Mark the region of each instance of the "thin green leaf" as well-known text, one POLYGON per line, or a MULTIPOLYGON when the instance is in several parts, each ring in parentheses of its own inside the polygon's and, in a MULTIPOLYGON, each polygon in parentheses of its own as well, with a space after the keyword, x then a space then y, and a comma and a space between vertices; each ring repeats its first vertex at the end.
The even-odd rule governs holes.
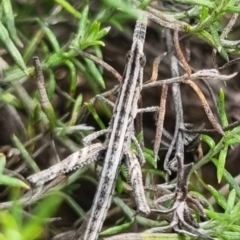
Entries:
POLYGON ((225 144, 229 146, 233 145, 240 144, 240 136, 238 132, 231 131, 233 132, 230 132, 226 135, 225 140, 225 144))
POLYGON ((210 137, 208 135, 202 134, 201 137, 203 142, 205 142, 210 148, 212 151, 214 149, 216 145, 215 144, 214 140, 210 137))
MULTIPOLYGON (((217 228, 219 225, 219 221, 215 220, 211 220, 206 222, 205 222, 203 226, 202 226, 204 230, 208 230, 211 229, 209 230, 217 228)), ((211 215, 211 212, 214 212, 213 208, 212 210, 208 211, 210 210, 206 210, 208 216, 209 211, 211 215)))
POLYGON ((22 104, 21 103, 15 96, 8 92, 4 92, 0 94, 0 101, 13 106, 16 108, 22 108, 22 104))
POLYGON ((41 42, 44 35, 43 31, 41 30, 40 30, 29 40, 28 45, 26 45, 23 57, 24 61, 27 62, 31 59, 32 59, 33 55, 34 54, 36 50, 39 45, 40 41, 41 42))
POLYGON ((227 230, 236 232, 240 232, 240 226, 238 225, 231 225, 229 226, 228 226, 227 230))
POLYGON ((236 205, 233 207, 231 215, 231 221, 233 222, 240 219, 240 202, 238 201, 236 205))
POLYGON ((228 150, 228 146, 226 146, 220 151, 219 158, 217 166, 217 177, 218 183, 220 183, 222 179, 223 173, 225 169, 226 158, 227 156, 228 150))
POLYGON ((50 68, 60 65, 65 59, 63 54, 61 53, 63 52, 58 52, 52 55, 45 61, 44 62, 42 66, 43 69, 48 68, 46 69, 50 68))
POLYGON ((35 122, 36 122, 40 121, 41 117, 41 107, 40 103, 37 103, 34 109, 33 114, 33 118, 35 122))
POLYGON ((104 124, 99 117, 96 111, 90 103, 85 103, 85 105, 88 109, 90 113, 91 113, 95 120, 97 122, 101 129, 105 129, 106 128, 104 124))
POLYGON ((211 32, 212 38, 215 44, 216 48, 218 52, 222 57, 224 60, 228 62, 229 60, 228 54, 227 53, 224 49, 221 44, 220 37, 217 30, 214 25, 210 25, 211 32))
POLYGON ((204 30, 200 30, 202 31, 194 32, 192 34, 201 39, 207 43, 211 46, 215 48, 217 47, 215 44, 215 43, 211 34, 204 30))
POLYGON ((146 162, 150 164, 152 167, 156 169, 157 167, 156 162, 154 160, 154 152, 152 150, 145 148, 144 149, 144 155, 146 162))
MULTIPOLYGON (((73 98, 74 98, 77 87, 77 71, 75 66, 70 60, 66 60, 65 63, 66 66, 68 67, 70 75, 70 86, 69 95, 73 98)), ((69 103, 68 104, 69 106, 69 103)))
POLYGON ((205 7, 202 7, 201 13, 201 17, 199 21, 199 25, 200 24, 209 16, 209 8, 205 7))
POLYGON ((204 6, 210 8, 208 9, 212 9, 216 6, 215 5, 212 1, 202 0, 176 0, 174 1, 179 2, 184 4, 193 5, 204 6))
POLYGON ((75 39, 73 45, 77 47, 78 47, 78 46, 83 40, 86 33, 86 28, 88 24, 87 25, 88 20, 88 16, 89 8, 87 4, 83 9, 82 11, 82 15, 79 23, 79 26, 76 38, 75 39))
POLYGON ((123 181, 121 177, 118 177, 116 186, 117 194, 119 195, 123 192, 124 188, 124 186, 123 181))
POLYGON ((223 209, 226 209, 227 207, 227 203, 224 197, 214 188, 210 185, 208 185, 208 190, 209 190, 216 201, 223 209))
POLYGON ((151 174, 161 177, 163 179, 165 179, 166 175, 164 171, 159 170, 155 169, 151 169, 147 168, 149 169, 142 168, 142 172, 144 173, 151 174))
POLYGON ((127 180, 128 180, 129 175, 128 172, 126 165, 122 165, 121 168, 121 173, 124 179, 127 180))
POLYGON ((218 236, 225 240, 239 240, 240 238, 240 232, 235 232, 225 231, 220 234, 218 236))
POLYGON ((194 32, 196 33, 203 30, 204 29, 208 27, 212 24, 215 14, 215 12, 211 13, 213 14, 209 14, 205 17, 200 20, 202 21, 199 21, 197 25, 192 27, 189 29, 187 29, 191 31, 189 32, 194 32))
POLYGON ((48 195, 49 196, 53 195, 53 197, 59 196, 65 199, 65 200, 74 211, 79 217, 80 218, 86 219, 86 214, 85 212, 73 198, 63 192, 57 191, 51 191, 53 192, 49 192, 48 195))
MULTIPOLYGON (((223 175, 228 184, 230 185, 231 189, 235 189, 236 193, 238 198, 240 198, 240 188, 236 181, 235 180, 227 170, 225 168, 223 175)), ((212 160, 212 161, 215 165, 216 167, 218 162, 217 160, 216 160, 212 160)))
POLYGON ((90 72, 92 76, 96 82, 97 83, 104 89, 105 89, 105 83, 101 74, 96 66, 94 62, 88 59, 85 59, 85 61, 89 70, 89 74, 90 72))
POLYGON ((225 212, 228 214, 230 214, 234 206, 236 198, 236 193, 235 189, 232 189, 230 193, 229 194, 227 201, 227 207, 225 212))
POLYGON ((116 1, 108 0, 104 0, 105 3, 109 6, 113 7, 114 9, 118 9, 123 12, 128 14, 129 17, 132 17, 137 18, 139 13, 139 12, 130 5, 129 2, 116 1))
POLYGON ((236 126, 231 132, 231 133, 238 134, 240 135, 240 125, 236 126))
POLYGON ((205 189, 209 190, 209 189, 208 185, 204 182, 202 178, 197 171, 194 171, 195 176, 196 176, 198 181, 205 189))
POLYGON ((229 13, 235 13, 240 14, 240 7, 232 6, 229 6, 225 7, 223 11, 229 13))
POLYGON ((9 53, 21 70, 27 75, 29 75, 27 68, 21 55, 17 48, 16 48, 14 44, 10 38, 7 30, 4 26, 0 20, 0 42, 1 40, 7 49, 9 53))
POLYGON ((81 109, 82 101, 83 100, 82 95, 79 95, 76 100, 74 104, 73 109, 71 115, 70 122, 69 120, 68 126, 73 126, 75 125, 79 115, 81 109))
POLYGON ((112 227, 105 230, 100 233, 100 236, 108 236, 118 234, 125 231, 130 230, 128 229, 132 228, 136 221, 135 222, 135 218, 133 218, 132 221, 127 223, 112 227))
MULTIPOLYGON (((28 122, 27 123, 26 130, 27 134, 25 135, 27 135, 27 139, 31 139, 35 137, 36 135, 36 130, 34 126, 35 126, 33 119, 34 118, 30 118, 28 122)), ((29 152, 33 152, 35 148, 35 143, 32 143, 32 144, 28 146, 28 150, 29 152)))
POLYGON ((100 39, 107 35, 111 28, 112 27, 108 27, 101 29, 97 34, 97 39, 100 39))
POLYGON ((220 118, 221 123, 223 127, 225 127, 229 125, 225 109, 225 94, 223 90, 222 89, 221 87, 219 94, 219 102, 218 106, 220 118))
POLYGON ((52 70, 49 70, 48 73, 48 82, 47 91, 47 95, 49 100, 52 101, 55 93, 56 85, 55 75, 53 74, 52 70))
POLYGON ((75 17, 75 18, 80 19, 81 17, 81 13, 76 10, 73 6, 66 1, 64 0, 53 0, 57 3, 64 9, 69 13, 75 17))
POLYGON ((217 1, 216 7, 215 10, 217 14, 220 14, 227 5, 229 0, 220 0, 222 1, 217 1))
POLYGON ((97 39, 98 32, 100 31, 100 23, 96 21, 94 22, 93 22, 88 30, 87 37, 85 41, 88 42, 93 41, 97 39))
POLYGON ((40 170, 36 163, 35 162, 31 157, 28 152, 27 152, 25 148, 18 138, 14 135, 13 134, 12 140, 14 144, 18 149, 20 152, 20 153, 25 161, 26 161, 30 168, 35 172, 39 172, 40 170))
POLYGON ((231 217, 230 216, 225 214, 226 213, 220 213, 208 210, 205 210, 206 213, 209 218, 211 219, 221 221, 219 222, 229 221, 231 217))
POLYGON ((25 183, 19 179, 0 174, 0 184, 11 187, 18 187, 26 189, 30 189, 30 186, 29 186, 25 183))
POLYGON ((137 139, 139 143, 142 143, 144 140, 144 136, 142 131, 138 134, 137 139))
MULTIPOLYGON (((4 70, 5 78, 4 77, 4 82, 21 81, 19 80, 23 81, 27 80, 27 78, 26 73, 19 69, 20 68, 15 69, 11 68, 12 69, 8 69, 4 70)), ((31 75, 34 73, 34 68, 32 67, 27 69, 28 74, 31 75)))
POLYGON ((95 45, 105 46, 105 43, 101 41, 95 40, 93 41, 85 42, 81 44, 80 49, 83 50, 91 46, 97 46, 95 45))
POLYGON ((18 47, 23 48, 23 44, 19 38, 17 34, 16 28, 15 25, 14 15, 12 10, 11 1, 9 0, 5 0, 3 1, 2 2, 3 11, 4 17, 4 22, 8 30, 10 36, 13 41, 18 47))
POLYGON ((55 52, 59 52, 61 49, 57 39, 55 35, 49 27, 41 20, 37 18, 37 21, 43 31, 46 35, 52 46, 55 52))

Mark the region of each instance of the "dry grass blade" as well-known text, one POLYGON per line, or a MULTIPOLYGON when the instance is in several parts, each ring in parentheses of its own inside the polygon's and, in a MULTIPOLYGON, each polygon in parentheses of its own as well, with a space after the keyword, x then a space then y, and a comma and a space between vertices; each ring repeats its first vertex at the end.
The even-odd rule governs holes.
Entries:
MULTIPOLYGON (((169 17, 161 12, 158 12, 158 13, 157 17, 156 15, 149 12, 144 12, 149 19, 163 27, 169 29, 176 29, 176 25, 178 27, 179 31, 183 32, 187 32, 186 31, 187 28, 188 30, 189 26, 187 23, 179 21, 170 17, 169 17)), ((141 12, 143 11, 138 11, 141 12)))
MULTIPOLYGON (((225 135, 221 127, 218 123, 214 116, 206 99, 204 95, 199 88, 194 82, 189 79, 187 79, 183 81, 183 82, 189 85, 195 92, 199 98, 206 114, 209 120, 212 125, 216 130, 218 133, 224 136, 225 135)), ((176 29, 174 32, 174 42, 177 56, 183 65, 183 66, 185 70, 189 77, 191 74, 191 68, 187 62, 183 54, 179 45, 178 37, 178 33, 177 28, 176 29)), ((214 74, 218 73, 216 69, 214 72, 214 74)))
POLYGON ((192 74, 190 78, 192 80, 203 79, 211 81, 212 80, 216 80, 227 81, 231 79, 237 75, 239 73, 237 72, 227 75, 220 74, 218 70, 214 69, 202 69, 204 70, 200 70, 195 73, 192 74))
POLYGON ((155 137, 154 148, 154 160, 156 164, 158 154, 160 147, 160 145, 162 137, 163 129, 163 125, 165 117, 166 107, 166 102, 168 91, 168 85, 164 84, 162 87, 159 112, 156 125, 157 125, 155 137))
POLYGON ((152 71, 152 75, 149 81, 145 82, 145 84, 155 82, 157 80, 158 76, 158 70, 160 63, 164 57, 165 57, 167 53, 166 52, 162 54, 156 58, 154 60, 152 71))
POLYGON ((219 68, 220 70, 221 68, 221 70, 226 68, 232 65, 237 64, 240 60, 240 58, 235 58, 237 59, 234 59, 228 62, 219 68))
POLYGON ((177 56, 182 64, 183 64, 183 67, 188 75, 189 76, 190 76, 192 72, 191 68, 187 62, 181 50, 179 43, 178 33, 178 29, 176 25, 176 29, 174 31, 174 44, 177 56))
MULTIPOLYGON (((159 152, 161 140, 163 132, 163 126, 166 109, 166 102, 168 90, 168 88, 167 84, 163 84, 162 89, 161 97, 160 102, 160 106, 158 115, 156 123, 157 128, 156 130, 154 146, 154 159, 155 163, 157 162, 158 152, 159 152)), ((167 53, 166 52, 154 59, 154 60, 152 72, 152 75, 149 81, 145 82, 147 83, 151 83, 156 81, 158 77, 158 69, 161 61, 167 53)))
POLYGON ((205 97, 199 88, 193 81, 189 80, 185 80, 184 83, 189 85, 195 92, 199 98, 206 114, 210 122, 216 131, 220 134, 224 136, 225 135, 221 127, 216 120, 213 114, 207 101, 205 97))
POLYGON ((229 33, 232 29, 237 20, 239 14, 238 13, 234 13, 236 14, 233 14, 229 22, 225 28, 224 29, 220 37, 220 40, 222 40, 226 38, 227 38, 227 37, 229 33))

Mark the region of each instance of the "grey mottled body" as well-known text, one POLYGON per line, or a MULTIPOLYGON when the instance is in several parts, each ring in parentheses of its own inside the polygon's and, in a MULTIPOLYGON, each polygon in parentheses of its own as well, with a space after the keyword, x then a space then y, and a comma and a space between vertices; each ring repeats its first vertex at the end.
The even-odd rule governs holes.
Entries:
MULTIPOLYGON (((117 100, 113 110, 113 116, 111 120, 105 144, 107 149, 100 180, 91 211, 86 223, 86 228, 82 236, 79 236, 79 239, 88 240, 96 240, 101 229, 111 203, 116 181, 124 153, 126 153, 130 150, 131 142, 131 138, 134 133, 134 119, 136 116, 138 107, 137 104, 142 87, 143 73, 143 68, 145 64, 145 56, 143 52, 143 47, 145 39, 147 21, 146 17, 142 17, 137 23, 134 31, 133 42, 131 49, 127 55, 127 61, 122 80, 122 84, 120 88, 117 100)), ((150 210, 148 206, 141 210, 148 214, 150 210)))

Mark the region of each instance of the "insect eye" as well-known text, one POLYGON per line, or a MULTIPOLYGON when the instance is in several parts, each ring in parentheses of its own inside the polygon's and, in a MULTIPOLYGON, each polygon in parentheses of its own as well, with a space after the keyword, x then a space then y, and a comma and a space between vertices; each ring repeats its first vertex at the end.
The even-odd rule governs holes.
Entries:
POLYGON ((146 63, 146 58, 145 54, 142 54, 140 57, 140 63, 141 67, 144 67, 146 63))

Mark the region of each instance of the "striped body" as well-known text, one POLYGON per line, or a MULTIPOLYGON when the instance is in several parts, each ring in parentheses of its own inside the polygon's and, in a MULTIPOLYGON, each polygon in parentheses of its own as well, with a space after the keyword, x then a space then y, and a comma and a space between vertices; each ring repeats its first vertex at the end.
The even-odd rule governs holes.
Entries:
POLYGON ((83 235, 78 237, 84 240, 96 240, 100 232, 108 210, 111 204, 112 198, 116 183, 116 179, 119 171, 124 152, 128 151, 131 145, 131 137, 133 134, 134 119, 137 113, 137 104, 142 86, 143 72, 143 68, 145 64, 145 57, 143 52, 143 48, 146 31, 147 19, 145 18, 138 21, 135 27, 132 46, 127 58, 128 58, 122 80, 122 84, 120 88, 117 100, 113 110, 113 116, 110 122, 109 131, 105 142, 106 148, 106 154, 100 180, 91 211, 90 216, 86 223, 86 227, 83 235))

